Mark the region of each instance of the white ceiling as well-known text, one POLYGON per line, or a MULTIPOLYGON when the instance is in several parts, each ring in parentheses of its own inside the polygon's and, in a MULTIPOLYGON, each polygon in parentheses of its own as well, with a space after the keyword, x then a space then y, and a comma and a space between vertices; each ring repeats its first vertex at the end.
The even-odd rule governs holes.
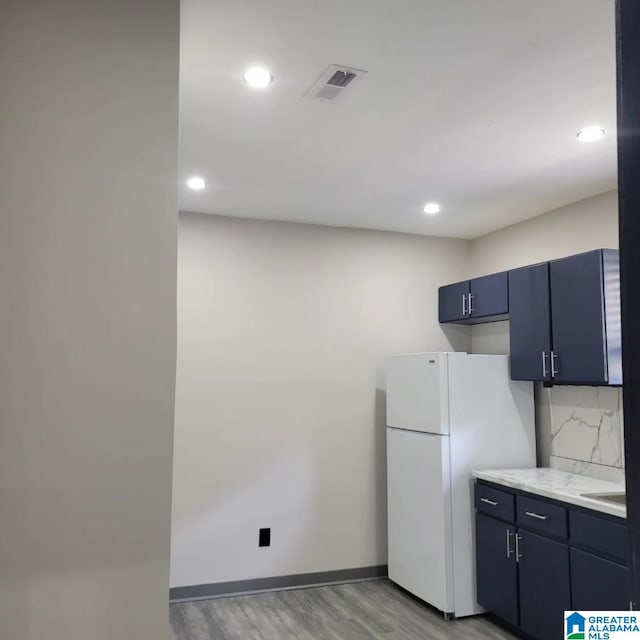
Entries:
POLYGON ((181 103, 181 209, 228 215, 470 238, 616 187, 614 0, 182 0, 181 103), (370 73, 331 104, 312 101, 301 97, 330 62, 365 69, 370 73), (250 90, 242 80, 243 71, 252 64, 262 64, 273 72, 276 81, 265 91, 250 90), (609 133, 605 140, 591 145, 576 142, 576 131, 588 124, 601 124, 609 133), (192 192, 184 186, 185 178, 199 174, 209 182, 206 191, 192 192), (434 200, 442 204, 443 212, 430 218, 421 211, 425 202, 434 200))

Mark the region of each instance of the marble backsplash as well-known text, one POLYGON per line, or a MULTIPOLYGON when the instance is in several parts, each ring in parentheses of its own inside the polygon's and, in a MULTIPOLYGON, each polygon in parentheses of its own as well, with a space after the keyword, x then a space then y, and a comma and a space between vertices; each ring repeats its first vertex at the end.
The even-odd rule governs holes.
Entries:
POLYGON ((622 389, 609 387, 562 387, 544 388, 540 384, 536 388, 536 415, 540 465, 608 480, 618 481, 624 478, 624 446, 622 400, 622 389))

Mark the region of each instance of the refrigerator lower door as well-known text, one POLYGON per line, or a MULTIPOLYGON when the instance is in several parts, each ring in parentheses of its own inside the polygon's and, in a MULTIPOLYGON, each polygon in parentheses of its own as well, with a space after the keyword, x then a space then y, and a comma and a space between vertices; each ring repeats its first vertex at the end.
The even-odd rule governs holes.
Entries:
POLYGON ((449 476, 449 437, 392 428, 387 428, 388 549, 388 563, 390 579, 413 594, 445 613, 454 613, 453 590, 453 558, 451 520, 451 506, 449 476))

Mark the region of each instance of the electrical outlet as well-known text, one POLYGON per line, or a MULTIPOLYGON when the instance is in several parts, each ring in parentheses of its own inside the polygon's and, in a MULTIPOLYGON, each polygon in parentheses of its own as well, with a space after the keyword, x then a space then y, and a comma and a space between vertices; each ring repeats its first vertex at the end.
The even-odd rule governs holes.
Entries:
POLYGON ((269 547, 271 542, 270 538, 271 538, 271 528, 259 528, 259 547, 269 547))

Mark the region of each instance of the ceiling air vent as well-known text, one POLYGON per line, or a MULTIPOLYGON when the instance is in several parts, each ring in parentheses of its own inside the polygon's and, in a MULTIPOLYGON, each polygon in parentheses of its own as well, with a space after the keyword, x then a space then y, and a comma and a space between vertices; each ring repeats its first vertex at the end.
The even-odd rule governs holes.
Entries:
POLYGON ((307 98, 323 101, 333 101, 348 87, 352 87, 358 80, 362 76, 367 73, 367 71, 339 65, 331 65, 324 70, 319 78, 313 85, 303 96, 307 98))

